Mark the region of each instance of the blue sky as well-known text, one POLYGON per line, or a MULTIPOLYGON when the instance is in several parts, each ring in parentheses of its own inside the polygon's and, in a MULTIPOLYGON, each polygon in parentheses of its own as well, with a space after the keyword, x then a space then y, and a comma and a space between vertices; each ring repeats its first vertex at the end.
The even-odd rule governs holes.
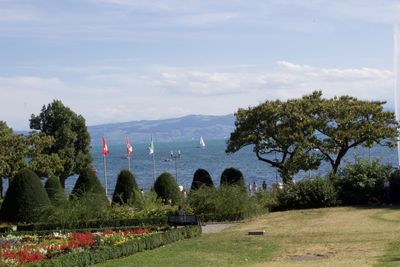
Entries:
POLYGON ((235 112, 239 108, 257 104, 268 99, 285 99, 302 96, 317 89, 321 89, 326 97, 347 94, 364 99, 387 100, 389 109, 393 104, 393 25, 400 22, 400 1, 350 0, 345 1, 289 0, 276 1, 260 0, 185 0, 59 0, 0 0, 0 119, 16 130, 28 130, 30 114, 39 112, 42 106, 57 98, 86 118, 88 125, 135 120, 168 118, 190 114, 204 114, 221 115, 235 112))

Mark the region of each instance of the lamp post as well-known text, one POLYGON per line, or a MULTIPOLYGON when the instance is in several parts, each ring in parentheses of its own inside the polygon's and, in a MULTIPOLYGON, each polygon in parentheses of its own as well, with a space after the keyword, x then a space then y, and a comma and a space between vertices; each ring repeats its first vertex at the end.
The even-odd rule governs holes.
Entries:
POLYGON ((177 164, 177 160, 180 158, 181 154, 180 150, 177 151, 177 154, 174 154, 174 152, 172 149, 170 155, 172 160, 173 160, 175 168, 176 179, 176 183, 178 183, 178 179, 177 164))

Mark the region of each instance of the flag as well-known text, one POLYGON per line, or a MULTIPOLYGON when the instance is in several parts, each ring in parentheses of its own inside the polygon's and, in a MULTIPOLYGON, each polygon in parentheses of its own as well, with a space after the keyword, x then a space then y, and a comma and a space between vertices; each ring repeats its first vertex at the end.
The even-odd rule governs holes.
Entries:
POLYGON ((153 138, 151 138, 151 142, 148 148, 149 150, 149 155, 155 154, 154 153, 154 147, 153 138))
POLYGON ((102 153, 104 156, 109 154, 109 151, 107 145, 106 140, 103 136, 102 140, 102 144, 103 150, 102 148, 102 153))
POLYGON ((126 146, 127 156, 130 156, 133 152, 133 147, 131 146, 129 138, 126 136, 126 146))

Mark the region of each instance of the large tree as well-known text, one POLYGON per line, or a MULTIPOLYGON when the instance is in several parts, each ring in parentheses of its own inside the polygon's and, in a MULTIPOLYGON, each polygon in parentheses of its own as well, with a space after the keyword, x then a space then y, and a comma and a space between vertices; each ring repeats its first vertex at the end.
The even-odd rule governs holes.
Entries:
POLYGON ((26 165, 24 160, 26 156, 27 148, 26 143, 23 136, 14 134, 11 128, 10 129, 4 121, 0 121, 0 197, 3 198, 3 178, 12 178, 20 170, 26 165))
POLYGON ((317 137, 315 140, 315 147, 320 153, 325 161, 329 162, 332 167, 332 171, 336 173, 343 158, 349 150, 359 146, 371 147, 376 144, 394 146, 395 144, 395 139, 398 135, 398 123, 393 112, 388 111, 384 111, 383 106, 386 102, 378 101, 365 101, 349 96, 336 97, 329 99, 322 99, 322 92, 315 92, 307 98, 314 103, 314 108, 310 116, 314 118, 317 137))
POLYGON ((301 170, 308 170, 318 168, 320 161, 320 157, 315 153, 310 153, 311 149, 311 145, 314 141, 314 137, 313 119, 309 117, 307 111, 311 111, 312 107, 312 103, 303 99, 295 99, 284 102, 279 100, 271 101, 267 101, 257 106, 246 109, 240 109, 235 113, 236 119, 235 124, 236 128, 230 137, 226 151, 228 153, 233 153, 248 145, 252 145, 255 153, 258 159, 269 164, 278 169, 284 183, 291 182, 294 174, 301 170))
POLYGON ((63 168, 59 173, 55 173, 55 175, 59 176, 62 186, 65 187, 65 180, 72 175, 77 173, 91 164, 92 160, 89 149, 90 147, 90 137, 85 124, 85 120, 82 116, 75 113, 69 108, 64 106, 62 102, 58 100, 54 100, 53 102, 43 107, 39 115, 31 114, 30 124, 30 128, 41 132, 54 138, 54 144, 48 148, 43 149, 43 153, 50 155, 57 154, 61 161, 63 168))

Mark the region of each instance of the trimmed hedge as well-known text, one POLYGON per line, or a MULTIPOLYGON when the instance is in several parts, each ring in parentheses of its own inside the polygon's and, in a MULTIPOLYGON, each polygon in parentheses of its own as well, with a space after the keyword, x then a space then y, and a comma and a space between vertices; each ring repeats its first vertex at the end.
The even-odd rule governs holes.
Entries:
POLYGON ((204 186, 213 187, 214 187, 214 184, 210 175, 207 170, 203 169, 197 169, 194 174, 192 183, 191 188, 191 190, 196 190, 204 186))
POLYGON ((163 203, 168 203, 169 200, 171 200, 172 204, 178 204, 181 200, 182 197, 177 184, 174 178, 170 173, 166 172, 163 172, 157 179, 154 184, 154 190, 157 194, 158 198, 162 199, 163 203))
POLYGON ((136 240, 128 241, 128 242, 117 245, 101 247, 99 249, 92 251, 86 251, 71 253, 59 256, 53 259, 45 260, 26 265, 25 266, 45 267, 52 266, 87 266, 103 262, 107 260, 129 256, 141 251, 152 249, 174 242, 180 240, 195 237, 201 234, 201 226, 193 226, 191 227, 186 227, 168 230, 164 232, 155 234, 136 240))
POLYGON ((108 220, 107 221, 99 220, 91 220, 87 221, 71 222, 63 224, 45 223, 17 225, 17 231, 40 231, 57 230, 94 229, 108 228, 130 226, 136 226, 140 227, 153 226, 167 226, 167 217, 161 217, 159 218, 152 218, 130 219, 108 220))
POLYGON ((134 199, 140 197, 139 193, 138 192, 138 188, 135 177, 134 176, 130 171, 125 169, 126 170, 121 170, 121 171, 118 176, 117 181, 112 199, 112 202, 115 203, 123 205, 124 204, 132 204, 138 199, 134 199))
POLYGON ((100 183, 97 176, 93 171, 92 169, 88 168, 82 170, 79 176, 71 193, 70 197, 71 199, 75 198, 79 199, 81 196, 86 194, 87 193, 92 194, 98 196, 99 204, 103 203, 108 204, 108 200, 105 193, 105 190, 100 183))
POLYGON ((234 185, 241 187, 246 188, 243 175, 241 171, 235 168, 231 167, 232 168, 226 168, 221 175, 220 182, 220 184, 221 186, 234 185))
POLYGON ((51 177, 47 179, 47 180, 44 187, 50 200, 53 205, 57 206, 61 205, 67 201, 67 199, 63 188, 58 177, 51 177))
POLYGON ((47 194, 40 181, 40 179, 31 169, 24 169, 19 172, 16 175, 12 180, 8 189, 0 210, 0 220, 7 222, 36 222, 40 220, 42 215, 41 210, 45 207, 51 205, 47 194))

